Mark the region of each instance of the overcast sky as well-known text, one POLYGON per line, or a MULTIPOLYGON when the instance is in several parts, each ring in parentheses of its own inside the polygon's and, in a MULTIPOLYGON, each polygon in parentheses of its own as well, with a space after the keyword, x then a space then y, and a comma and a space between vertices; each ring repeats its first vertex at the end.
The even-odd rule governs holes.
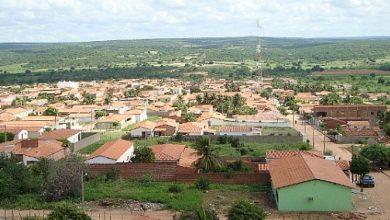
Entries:
POLYGON ((260 18, 262 24, 261 35, 266 36, 289 37, 335 37, 358 36, 390 36, 390 0, 226 0, 0 0, 0 42, 58 42, 148 38, 210 37, 239 36, 254 36, 256 32, 256 18, 260 18))

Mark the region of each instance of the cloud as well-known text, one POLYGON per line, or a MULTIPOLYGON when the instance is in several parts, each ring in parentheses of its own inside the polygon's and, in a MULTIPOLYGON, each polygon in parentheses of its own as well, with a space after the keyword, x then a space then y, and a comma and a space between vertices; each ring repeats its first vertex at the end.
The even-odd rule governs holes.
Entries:
POLYGON ((21 42, 30 41, 39 42, 86 41, 99 40, 170 37, 245 36, 256 34, 255 18, 260 18, 262 27, 261 34, 266 36, 297 37, 367 36, 390 35, 390 0, 277 0, 273 1, 259 0, 148 0, 20 0, 0 0, 0 42, 21 42))

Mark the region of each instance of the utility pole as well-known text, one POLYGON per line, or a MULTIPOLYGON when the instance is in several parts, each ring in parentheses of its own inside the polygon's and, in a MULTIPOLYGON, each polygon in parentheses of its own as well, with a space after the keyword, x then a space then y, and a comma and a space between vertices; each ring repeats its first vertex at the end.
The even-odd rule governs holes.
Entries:
POLYGON ((325 127, 323 130, 323 153, 325 156, 325 137, 326 139, 325 131, 325 127))
POLYGON ((82 169, 81 172, 81 202, 83 203, 85 199, 84 190, 84 173, 82 169))
POLYGON ((256 74, 257 82, 261 91, 263 88, 263 79, 262 74, 261 57, 261 47, 260 30, 260 21, 261 20, 257 19, 257 32, 256 49, 256 74))
POLYGON ((315 148, 314 143, 314 132, 315 134, 314 128, 314 124, 313 122, 312 129, 313 129, 312 132, 312 136, 313 144, 312 142, 313 148, 314 149, 315 148))

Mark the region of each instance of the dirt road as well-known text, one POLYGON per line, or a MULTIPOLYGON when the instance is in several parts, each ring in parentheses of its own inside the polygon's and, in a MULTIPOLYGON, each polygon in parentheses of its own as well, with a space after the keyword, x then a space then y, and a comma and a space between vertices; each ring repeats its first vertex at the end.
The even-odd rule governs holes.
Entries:
MULTIPOLYGON (((332 142, 331 142, 329 138, 325 137, 325 149, 330 150, 334 153, 332 154, 338 159, 342 158, 341 159, 350 161, 352 157, 352 156, 351 152, 346 149, 352 145, 350 144, 339 144, 332 142)), ((309 125, 305 125, 298 117, 296 114, 294 119, 298 122, 295 124, 293 124, 293 116, 288 114, 287 119, 289 120, 291 124, 294 128, 302 133, 306 139, 310 140, 310 144, 313 144, 313 126, 309 125)), ((323 152, 324 150, 324 134, 316 129, 314 129, 314 149, 323 152)))

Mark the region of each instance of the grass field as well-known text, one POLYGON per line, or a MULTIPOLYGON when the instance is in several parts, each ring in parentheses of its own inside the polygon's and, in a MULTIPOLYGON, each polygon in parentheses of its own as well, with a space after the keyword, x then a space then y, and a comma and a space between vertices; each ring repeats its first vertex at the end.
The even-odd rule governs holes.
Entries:
MULTIPOLYGON (((166 205, 166 208, 179 211, 192 210, 201 207, 203 200, 203 192, 195 188, 194 184, 186 183, 175 183, 182 188, 182 192, 178 193, 169 193, 168 188, 174 183, 158 182, 146 182, 124 181, 101 182, 95 181, 91 181, 86 184, 86 192, 85 197, 87 201, 96 200, 107 198, 111 198, 132 199, 140 201, 149 202, 161 203, 166 205)), ((259 192, 267 190, 269 187, 265 185, 258 184, 254 185, 236 185, 214 184, 210 184, 210 190, 220 191, 222 194, 227 191, 246 192, 259 192)))

